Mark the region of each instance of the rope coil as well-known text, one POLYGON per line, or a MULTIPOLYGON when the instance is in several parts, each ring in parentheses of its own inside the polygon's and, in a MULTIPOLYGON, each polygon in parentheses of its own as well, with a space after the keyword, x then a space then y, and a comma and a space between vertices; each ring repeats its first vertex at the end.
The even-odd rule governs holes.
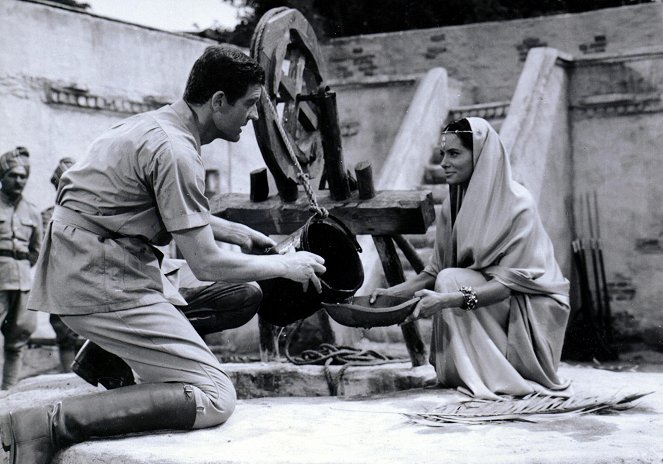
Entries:
POLYGON ((338 346, 327 343, 321 343, 318 349, 308 349, 303 351, 298 355, 294 356, 290 354, 290 345, 294 335, 300 328, 305 320, 300 320, 295 327, 286 337, 285 350, 284 354, 287 360, 296 365, 324 365, 324 373, 331 395, 336 396, 344 374, 349 367, 356 366, 371 366, 395 363, 400 363, 407 362, 407 359, 392 358, 374 350, 366 350, 345 346, 338 346), (329 367, 332 365, 342 365, 336 376, 333 376, 329 367))

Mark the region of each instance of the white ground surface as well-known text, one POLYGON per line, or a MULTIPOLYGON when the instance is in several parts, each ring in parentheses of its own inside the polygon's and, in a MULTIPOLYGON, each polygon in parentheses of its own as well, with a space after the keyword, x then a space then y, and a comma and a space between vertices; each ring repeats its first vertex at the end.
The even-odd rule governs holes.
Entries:
MULTIPOLYGON (((60 453, 53 464, 176 464, 216 464, 227 463, 268 464, 462 463, 555 463, 663 463, 663 372, 616 372, 592 368, 563 365, 559 374, 573 380, 574 391, 579 395, 609 396, 616 393, 655 392, 640 400, 633 409, 611 414, 593 414, 544 423, 515 423, 487 425, 451 425, 439 428, 429 428, 409 423, 401 412, 421 411, 441 403, 459 401, 465 397, 452 390, 413 390, 360 399, 343 399, 332 397, 283 397, 240 400, 235 413, 226 424, 212 429, 183 433, 168 433, 89 442, 76 445, 60 453)), ((0 412, 95 390, 72 375, 61 374, 40 376, 25 380, 9 393, 0 394, 0 412)))

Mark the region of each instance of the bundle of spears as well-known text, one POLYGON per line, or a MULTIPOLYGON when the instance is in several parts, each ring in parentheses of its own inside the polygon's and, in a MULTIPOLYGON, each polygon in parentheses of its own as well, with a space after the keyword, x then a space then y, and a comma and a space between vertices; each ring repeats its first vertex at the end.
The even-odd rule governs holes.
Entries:
POLYGON ((591 194, 585 193, 576 202, 576 237, 572 242, 573 259, 577 276, 579 296, 579 307, 572 314, 567 331, 564 352, 565 358, 583 361, 608 361, 617 359, 617 352, 613 344, 613 333, 609 294, 607 284, 603 252, 601 243, 597 195, 595 191, 591 194))

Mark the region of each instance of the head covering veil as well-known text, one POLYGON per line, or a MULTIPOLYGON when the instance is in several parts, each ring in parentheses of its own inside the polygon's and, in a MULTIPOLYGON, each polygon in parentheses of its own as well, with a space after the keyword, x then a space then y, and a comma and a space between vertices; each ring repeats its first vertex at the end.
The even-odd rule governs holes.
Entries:
POLYGON ((435 251, 425 272, 436 276, 443 268, 458 267, 476 270, 493 277, 514 291, 527 294, 545 294, 568 306, 568 282, 563 276, 554 256, 552 242, 543 227, 531 194, 521 185, 513 180, 507 152, 498 135, 488 122, 480 118, 468 118, 473 134, 473 172, 468 184, 450 187, 451 193, 443 205, 437 226, 435 251))

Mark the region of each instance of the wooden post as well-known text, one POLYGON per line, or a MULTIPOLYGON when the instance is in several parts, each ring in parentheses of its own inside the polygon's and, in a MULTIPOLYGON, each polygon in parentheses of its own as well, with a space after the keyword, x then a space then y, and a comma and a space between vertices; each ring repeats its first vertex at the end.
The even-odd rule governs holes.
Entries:
POLYGON ((350 197, 351 194, 344 165, 342 153, 342 147, 336 100, 336 93, 329 91, 328 87, 320 88, 317 96, 319 102, 322 138, 325 166, 325 171, 332 199, 338 201, 342 201, 350 197))
POLYGON ((278 360, 278 352, 277 328, 273 325, 265 321, 260 316, 258 321, 259 329, 259 338, 260 360, 263 362, 278 360))
POLYGON ((320 332, 322 338, 326 343, 335 344, 336 342, 336 338, 330 322, 329 317, 325 310, 316 312, 317 322, 320 332))
POLYGON ((358 193, 359 199, 370 199, 375 197, 375 189, 373 181, 372 167, 369 161, 361 161, 355 165, 355 172, 357 179, 358 193))
MULTIPOLYGON (((381 260, 388 286, 392 286, 405 281, 402 265, 396 251, 394 243, 390 236, 372 236, 381 260)), ((422 340, 417 321, 414 321, 409 323, 400 325, 407 349, 410 356, 413 367, 424 365, 426 362, 426 357, 425 346, 422 340)))
POLYGON ((267 174, 267 169, 265 167, 251 171, 250 176, 250 200, 253 202, 259 202, 264 201, 268 198, 269 194, 269 188, 267 174))

